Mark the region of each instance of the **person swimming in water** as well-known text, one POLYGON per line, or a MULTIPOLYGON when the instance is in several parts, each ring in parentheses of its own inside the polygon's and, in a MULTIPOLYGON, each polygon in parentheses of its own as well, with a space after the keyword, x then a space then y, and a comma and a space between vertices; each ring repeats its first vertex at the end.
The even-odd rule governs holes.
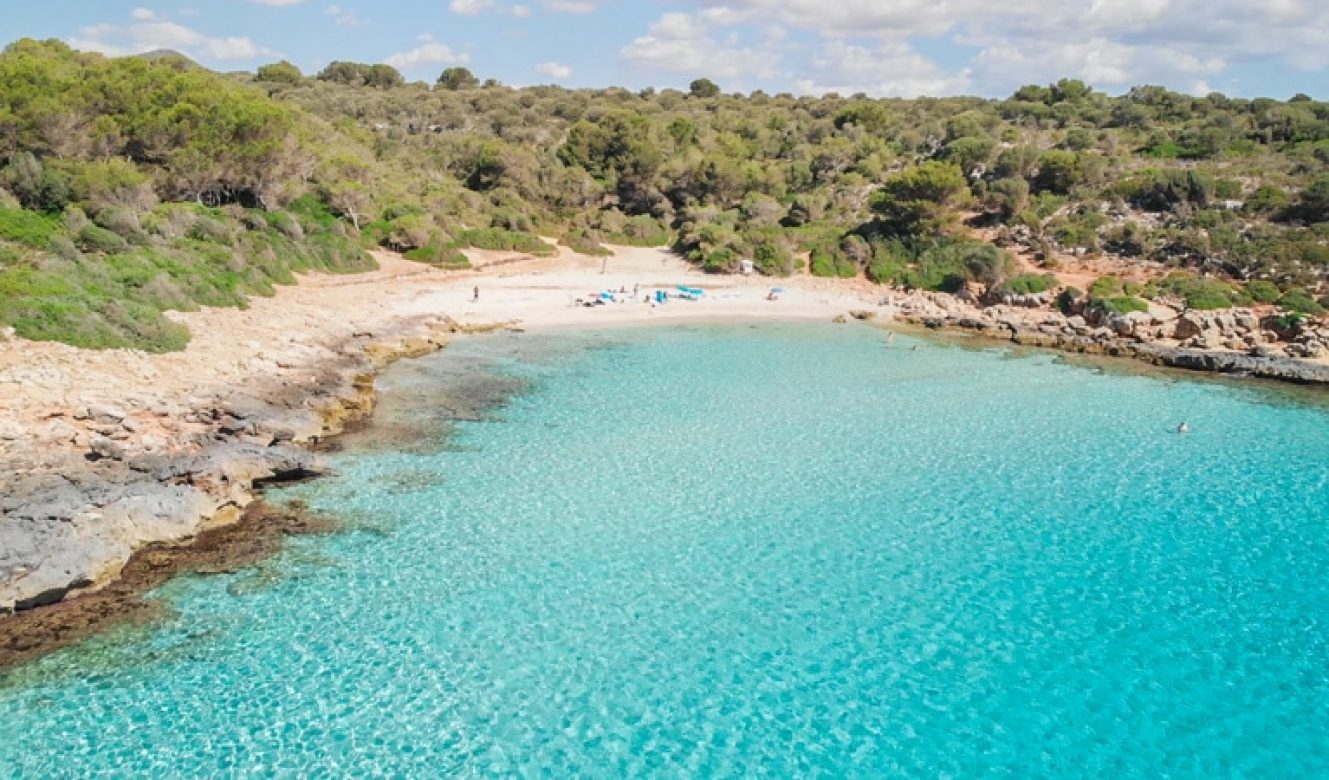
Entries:
POLYGON ((1191 429, 1188 423, 1183 421, 1176 427, 1176 432, 1180 434, 1186 434, 1191 432, 1191 429))

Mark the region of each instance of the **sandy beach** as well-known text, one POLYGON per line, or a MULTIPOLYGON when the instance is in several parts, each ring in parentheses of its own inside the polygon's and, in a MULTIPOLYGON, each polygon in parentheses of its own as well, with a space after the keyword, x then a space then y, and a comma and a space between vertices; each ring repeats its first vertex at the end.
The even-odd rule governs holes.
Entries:
MULTIPOLYGON (((136 554, 153 555, 153 545, 184 543, 202 531, 233 525, 259 500, 262 484, 320 473, 320 459, 308 447, 370 413, 375 403, 374 373, 389 361, 442 349, 453 335, 499 328, 522 330, 628 325, 633 323, 771 319, 826 321, 879 303, 879 291, 865 282, 706 276, 663 249, 619 248, 608 261, 560 250, 546 259, 508 252, 471 252, 474 270, 443 271, 378 252, 379 270, 355 275, 308 275, 241 309, 212 309, 168 315, 189 326, 193 339, 184 351, 159 355, 129 350, 92 351, 13 338, 0 339, 0 612, 21 611, 40 628, 29 630, 4 620, 4 657, 28 657, 53 638, 56 646, 89 628, 77 609, 69 624, 38 609, 113 582, 136 554), (671 299, 663 305, 643 302, 655 290, 674 292, 679 285, 705 290, 699 300, 671 299), (638 292, 603 305, 581 306, 576 301, 623 289, 638 292), (49 618, 64 627, 54 631, 39 627, 49 618), (783 288, 776 301, 767 298, 773 284, 783 288)), ((108 619, 101 606, 93 607, 94 624, 108 619)))
POLYGON ((375 402, 374 375, 385 363, 442 349, 454 335, 502 328, 523 331, 661 323, 774 320, 828 322, 856 315, 884 322, 895 320, 1036 346, 1139 358, 1152 363, 1304 381, 1329 381, 1324 365, 1246 356, 1240 351, 1179 349, 1177 340, 1138 338, 1045 309, 978 308, 946 294, 896 292, 861 280, 706 275, 663 249, 617 248, 609 259, 577 255, 561 247, 554 257, 537 258, 517 253, 471 251, 473 270, 443 271, 378 252, 379 270, 351 275, 308 274, 269 298, 254 298, 247 309, 213 309, 169 315, 188 326, 194 337, 185 351, 158 355, 128 350, 92 351, 9 338, 0 342, 0 611, 21 613, 0 623, 0 664, 36 656, 142 611, 125 572, 152 572, 133 582, 154 582, 176 567, 227 568, 235 550, 251 550, 254 522, 283 534, 283 524, 262 520, 261 490, 267 484, 318 475, 325 467, 310 447, 372 412, 375 402), (232 529, 205 554, 189 547, 202 533, 232 529), (703 290, 697 301, 676 297, 679 286, 703 290), (612 303, 580 305, 606 291, 615 291, 612 303), (107 597, 76 598, 115 582, 107 597), (661 305, 648 301, 658 290, 676 295, 661 305))
POLYGON ((351 341, 385 337, 410 324, 444 318, 467 327, 503 323, 524 329, 715 319, 825 320, 876 303, 871 284, 803 278, 775 281, 758 277, 713 277, 697 271, 667 250, 618 247, 607 261, 560 249, 556 257, 538 258, 513 253, 473 251, 474 271, 444 272, 380 251, 378 271, 347 276, 305 275, 296 286, 278 288, 275 297, 252 299, 249 309, 211 309, 170 315, 190 328, 193 338, 185 351, 159 355, 127 350, 88 351, 57 344, 8 339, 0 342, 0 457, 29 459, 55 448, 85 449, 97 426, 84 414, 89 407, 111 407, 134 421, 123 440, 132 450, 175 452, 192 426, 179 419, 178 410, 260 383, 293 386, 316 381, 323 364, 345 353, 351 341), (640 302, 655 289, 674 291, 677 284, 703 288, 706 294, 696 301, 674 300, 659 306, 640 302), (639 290, 638 299, 588 307, 573 302, 604 290, 639 290), (785 288, 777 301, 766 300, 772 284, 785 288), (36 442, 49 449, 42 453, 32 452, 36 442))

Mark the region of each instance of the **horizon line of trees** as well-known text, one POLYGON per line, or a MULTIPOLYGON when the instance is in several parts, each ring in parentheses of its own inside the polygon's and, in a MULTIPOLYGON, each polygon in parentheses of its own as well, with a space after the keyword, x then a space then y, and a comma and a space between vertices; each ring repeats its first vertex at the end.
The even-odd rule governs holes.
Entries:
POLYGON ((439 266, 463 266, 467 246, 543 252, 542 234, 594 255, 608 244, 671 245, 707 271, 729 272, 750 261, 765 274, 809 271, 948 290, 969 282, 990 290, 1037 287, 1037 280, 1014 281, 1004 252, 969 237, 969 223, 990 227, 1001 245, 1025 247, 1052 267, 1059 252, 1099 252, 1158 268, 1229 280, 1234 301, 1251 282, 1267 282, 1284 294, 1304 289, 1312 302, 1329 290, 1329 104, 1301 98, 1286 102, 1188 96, 1149 86, 1112 98, 1073 80, 1022 88, 1007 99, 870 100, 860 96, 729 95, 703 77, 683 91, 503 87, 462 67, 446 68, 431 89, 405 84, 391 67, 338 61, 311 78, 289 63, 272 63, 251 74, 218 74, 172 56, 111 58, 75 52, 63 43, 26 40, 5 47, 0 62, 0 323, 23 323, 24 333, 96 332, 83 343, 139 343, 162 331, 161 309, 205 301, 239 301, 299 267, 356 268, 365 262, 354 247, 385 246, 439 266))

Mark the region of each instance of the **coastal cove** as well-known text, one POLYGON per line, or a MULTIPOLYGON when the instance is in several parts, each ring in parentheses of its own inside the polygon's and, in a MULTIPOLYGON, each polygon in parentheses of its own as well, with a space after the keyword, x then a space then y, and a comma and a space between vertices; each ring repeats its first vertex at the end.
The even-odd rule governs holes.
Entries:
POLYGON ((327 454, 331 475, 275 494, 338 520, 340 533, 294 538, 256 569, 169 581, 150 597, 170 606, 158 621, 100 637, 3 673, 0 699, 0 768, 53 777, 101 771, 182 775, 248 771, 275 774, 390 772, 510 773, 544 765, 604 774, 776 772, 969 774, 989 766, 1032 777, 1079 772, 1312 775, 1329 767, 1319 736, 1329 727, 1324 592, 1327 412, 1315 405, 1286 403, 1250 384, 1194 382, 1170 373, 1097 372, 1038 351, 951 346, 867 327, 824 323, 709 323, 487 335, 384 370, 374 417, 327 454), (1178 418, 1195 425, 1189 437, 1169 431, 1178 418))
POLYGON ((262 778, 1329 778, 1329 94, 1329 4, 1031 3, 1007 4, 741 0, 340 2, 261 0, 204 6, 107 1, 60 9, 15 3, 0 58, 0 778, 262 778))
MULTIPOLYGON (((924 334, 974 336, 1110 360, 1119 355, 1166 366, 1172 353, 1199 359, 1177 364, 1217 375, 1252 374, 1310 384, 1308 399, 1322 398, 1315 385, 1327 370, 1322 361, 1266 359, 1264 371, 1222 362, 1236 352, 1176 349, 1117 335, 1084 337, 1050 314, 1008 309, 976 309, 949 295, 890 291, 856 282, 796 278, 786 281, 778 301, 770 301, 764 279, 702 275, 668 252, 617 247, 613 264, 562 250, 549 260, 512 253, 473 253, 479 273, 443 273, 380 252, 381 271, 347 277, 311 277, 244 312, 213 310, 179 316, 202 335, 184 354, 160 356, 121 352, 80 353, 65 346, 0 341, 0 355, 13 365, 0 374, 0 385, 14 389, 0 409, 19 433, 0 439, 0 460, 6 467, 0 540, 0 612, 18 605, 22 620, 0 620, 0 666, 33 657, 144 612, 121 568, 137 554, 158 562, 158 547, 179 550, 188 569, 190 541, 201 532, 228 534, 245 549, 244 530, 225 531, 252 507, 266 484, 315 475, 326 469, 319 453, 342 428, 360 423, 375 407, 374 374, 399 358, 423 355, 447 346, 456 335, 505 329, 543 333, 695 323, 851 322, 861 318, 889 328, 927 327, 924 334), (590 309, 570 305, 583 289, 640 287, 705 289, 704 300, 657 307, 622 302, 590 309), (89 604, 52 604, 88 592, 89 604), (486 292, 483 305, 466 298, 482 284, 486 292)), ((406 437, 418 435, 409 422, 398 426, 406 437)), ((229 566, 222 557, 203 567, 229 566)))

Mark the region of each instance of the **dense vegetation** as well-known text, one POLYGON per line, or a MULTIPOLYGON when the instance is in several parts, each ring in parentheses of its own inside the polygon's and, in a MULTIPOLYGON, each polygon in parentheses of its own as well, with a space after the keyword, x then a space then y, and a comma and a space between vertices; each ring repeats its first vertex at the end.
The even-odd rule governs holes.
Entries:
POLYGON ((188 339, 187 330, 163 316, 164 310, 190 310, 201 305, 244 306, 248 296, 272 294, 272 284, 289 283, 295 270, 355 271, 373 267, 356 234, 330 210, 345 182, 339 156, 359 154, 370 161, 370 151, 343 144, 317 119, 178 58, 113 60, 73 53, 61 44, 21 41, 0 54, 0 206, 0 321, 27 338, 59 340, 86 347, 133 346, 160 351, 180 348, 188 339))
POLYGON ((1112 98, 1073 81, 1023 88, 1009 99, 870 100, 860 96, 725 95, 715 83, 699 78, 689 91, 511 89, 451 67, 433 84, 408 84, 390 66, 335 62, 311 78, 284 61, 249 74, 218 75, 177 57, 108 59, 49 42, 19 41, 0 54, 0 321, 24 335, 92 346, 178 347, 188 336, 161 313, 201 305, 238 305, 305 268, 345 271, 370 267, 364 247, 382 245, 446 267, 466 267, 465 247, 547 252, 542 234, 584 253, 603 253, 605 244, 673 245, 711 272, 733 272, 749 261, 764 274, 808 271, 947 291, 971 284, 987 293, 1052 294, 1058 257, 1105 255, 1153 281, 1102 280, 1086 295, 1113 310, 1134 310, 1148 297, 1167 297, 1201 309, 1263 302, 1304 314, 1319 314, 1329 287, 1329 105, 1300 96, 1288 102, 1187 96, 1148 86, 1112 98), (1022 272, 999 246, 1020 251, 1044 267, 1022 272))

